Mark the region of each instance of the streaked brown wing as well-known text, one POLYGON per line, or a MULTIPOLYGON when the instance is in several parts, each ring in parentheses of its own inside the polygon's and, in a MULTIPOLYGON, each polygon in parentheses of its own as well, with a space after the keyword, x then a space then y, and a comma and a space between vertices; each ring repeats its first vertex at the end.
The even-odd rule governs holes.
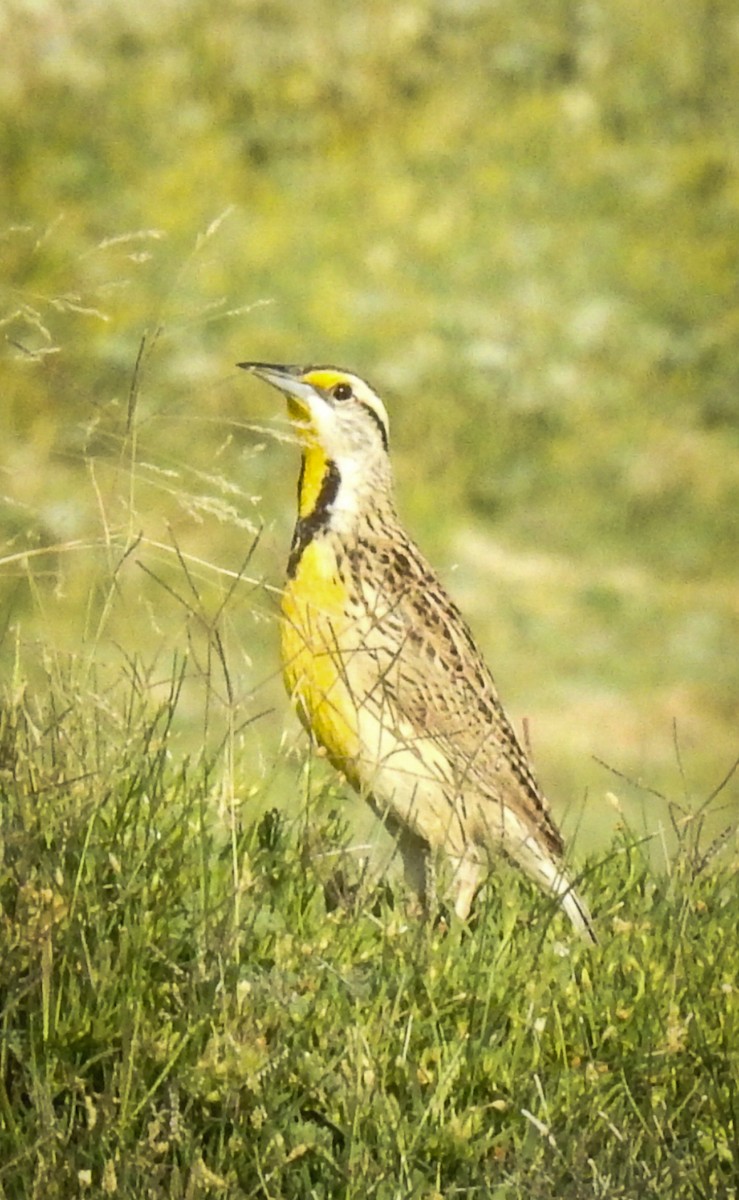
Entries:
POLYGON ((361 589, 369 612, 375 614, 373 627, 371 617, 367 643, 377 657, 380 676, 374 701, 401 715, 421 739, 432 739, 452 765, 460 795, 470 784, 480 797, 510 808, 525 819, 556 855, 562 852, 562 841, 531 767, 500 702, 494 681, 463 617, 420 551, 404 537, 382 543, 382 553, 370 556, 383 563, 383 571, 370 580, 362 570, 354 574, 354 585, 361 589))

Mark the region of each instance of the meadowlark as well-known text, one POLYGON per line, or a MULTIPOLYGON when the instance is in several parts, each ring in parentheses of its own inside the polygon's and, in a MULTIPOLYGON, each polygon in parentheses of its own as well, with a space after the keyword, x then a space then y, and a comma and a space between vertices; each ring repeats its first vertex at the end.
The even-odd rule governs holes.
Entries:
POLYGON ((450 862, 455 913, 465 920, 483 876, 500 850, 544 890, 554 894, 576 928, 595 941, 588 910, 571 883, 563 864, 563 842, 529 761, 500 702, 494 680, 461 613, 398 519, 393 496, 386 407, 371 387, 355 374, 332 366, 300 367, 251 362, 238 364, 284 393, 302 454, 298 488, 298 510, 281 607, 281 647, 285 684, 305 728, 394 834, 409 885, 427 903, 433 853, 441 850, 450 862))

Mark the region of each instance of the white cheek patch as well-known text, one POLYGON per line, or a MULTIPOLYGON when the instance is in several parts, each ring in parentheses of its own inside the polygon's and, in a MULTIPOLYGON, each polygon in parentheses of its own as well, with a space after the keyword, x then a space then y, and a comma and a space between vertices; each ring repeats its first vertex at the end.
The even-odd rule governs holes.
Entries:
POLYGON ((346 441, 340 425, 336 418, 336 413, 322 397, 314 393, 310 408, 317 438, 328 459, 338 463, 341 458, 346 452, 346 441))
POLYGON ((352 408, 342 411, 340 404, 333 404, 315 391, 310 404, 310 416, 314 436, 328 460, 336 465, 341 483, 331 506, 331 525, 337 532, 348 533, 356 526, 357 518, 376 504, 378 491, 389 485, 387 457, 373 420, 373 413, 352 408))
MULTIPOLYGON (((355 459, 351 457, 338 455, 334 460, 337 466, 341 481, 337 496, 333 506, 334 517, 332 521, 333 527, 338 530, 344 527, 348 529, 353 523, 362 506, 361 498, 364 493, 362 488, 363 480, 366 488, 365 474, 355 459)), ((366 508, 366 499, 364 504, 366 508)))

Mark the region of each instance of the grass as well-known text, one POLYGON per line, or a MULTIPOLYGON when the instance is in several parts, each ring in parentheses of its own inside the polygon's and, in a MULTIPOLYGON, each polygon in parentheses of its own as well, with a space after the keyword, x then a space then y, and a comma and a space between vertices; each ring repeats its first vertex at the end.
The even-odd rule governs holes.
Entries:
POLYGON ((679 848, 664 872, 655 875, 639 837, 625 829, 606 857, 585 866, 583 887, 592 899, 602 943, 594 952, 578 942, 553 907, 504 866, 492 881, 471 928, 408 920, 400 887, 371 885, 347 843, 344 792, 303 772, 304 805, 291 816, 261 805, 253 775, 232 777, 230 748, 184 756, 173 731, 189 663, 174 663, 163 698, 154 699, 151 673, 133 663, 129 681, 81 693, 77 667, 57 668, 48 699, 42 703, 19 688, 3 707, 0 764, 3 798, 0 867, 1 1050, 0 1055, 0 1196, 64 1197, 81 1194, 162 1197, 668 1196, 734 1196, 739 1152, 737 1046, 739 1015, 734 932, 737 926, 736 842, 718 852, 702 846, 700 819, 677 824, 679 848))

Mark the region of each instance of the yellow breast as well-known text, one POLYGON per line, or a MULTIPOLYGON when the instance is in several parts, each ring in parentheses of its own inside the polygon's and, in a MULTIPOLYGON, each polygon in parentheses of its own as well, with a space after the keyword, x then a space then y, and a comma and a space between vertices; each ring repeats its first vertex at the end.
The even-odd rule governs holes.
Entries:
POLYGON ((346 589, 338 571, 335 556, 328 540, 318 537, 307 546, 301 557, 294 577, 287 583, 282 601, 281 644, 284 682, 301 719, 316 741, 324 746, 332 762, 356 784, 353 764, 359 753, 357 710, 347 681, 347 663, 351 654, 351 623, 346 610, 346 589))

